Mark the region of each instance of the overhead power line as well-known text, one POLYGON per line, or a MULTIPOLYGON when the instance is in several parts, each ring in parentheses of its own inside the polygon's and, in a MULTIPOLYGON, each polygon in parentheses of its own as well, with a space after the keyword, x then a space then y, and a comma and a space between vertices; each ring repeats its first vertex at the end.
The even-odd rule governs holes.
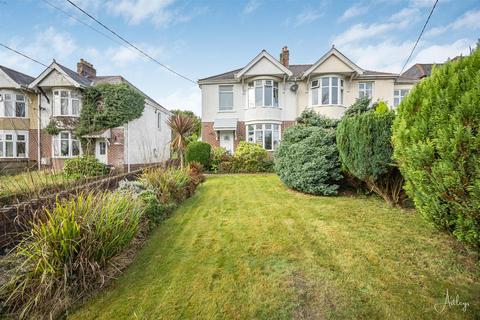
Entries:
POLYGON ((437 5, 438 1, 439 0, 436 0, 432 8, 418 37, 416 41, 414 46, 411 51, 400 72, 401 75, 405 68, 413 54, 413 53, 417 46, 425 30, 434 11, 437 5))
POLYGON ((119 34, 99 20, 70 0, 65 0, 77 9, 100 25, 105 29, 127 44, 133 48, 152 61, 158 64, 167 70, 180 77, 195 84, 197 82, 188 77, 183 75, 162 63, 141 49, 136 46, 119 34))
POLYGON ((2 43, 0 43, 0 46, 5 48, 19 55, 23 56, 23 57, 28 59, 36 63, 48 68, 49 67, 45 64, 35 59, 30 57, 27 55, 12 48, 2 43))

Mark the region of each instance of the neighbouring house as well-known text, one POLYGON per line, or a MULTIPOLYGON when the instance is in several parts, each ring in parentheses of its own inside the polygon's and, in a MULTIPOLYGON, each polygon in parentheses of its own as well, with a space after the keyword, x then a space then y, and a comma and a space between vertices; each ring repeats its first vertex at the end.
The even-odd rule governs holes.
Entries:
POLYGON ((36 136, 37 120, 37 114, 36 110, 37 102, 37 96, 34 91, 27 87, 34 79, 33 77, 0 65, 0 174, 13 172, 28 167, 35 166, 35 162, 31 161, 30 142, 30 138, 36 136))
POLYGON ((398 74, 366 70, 358 66, 333 46, 329 51, 313 64, 294 65, 289 63, 289 51, 287 47, 282 48, 279 61, 264 50, 260 53, 244 67, 206 78, 200 79, 198 83, 202 93, 202 140, 214 146, 221 146, 232 153, 240 141, 244 140, 261 144, 267 151, 274 151, 279 144, 284 130, 295 123, 295 119, 306 109, 312 109, 327 117, 338 119, 342 117, 347 107, 353 104, 357 98, 367 96, 374 101, 381 99, 394 108, 399 104, 416 82, 430 74, 433 64, 417 64, 400 75, 398 74))
POLYGON ((123 170, 129 170, 152 163, 157 163, 167 160, 170 156, 169 144, 171 137, 171 132, 166 121, 169 116, 170 112, 131 84, 121 76, 97 76, 93 65, 82 59, 77 65, 76 72, 54 61, 36 78, 29 82, 28 89, 36 92, 37 97, 34 101, 37 114, 36 134, 31 131, 29 145, 29 158, 39 162, 43 167, 62 168, 66 159, 82 155, 84 147, 81 143, 81 138, 92 142, 95 157, 105 164, 123 170), (140 117, 119 127, 107 129, 81 137, 76 137, 74 132, 76 119, 80 117, 82 106, 82 91, 87 87, 103 82, 112 83, 126 83, 145 97, 145 109, 140 117), (46 129, 52 119, 61 124, 59 128, 59 133, 53 136, 49 134, 46 129))

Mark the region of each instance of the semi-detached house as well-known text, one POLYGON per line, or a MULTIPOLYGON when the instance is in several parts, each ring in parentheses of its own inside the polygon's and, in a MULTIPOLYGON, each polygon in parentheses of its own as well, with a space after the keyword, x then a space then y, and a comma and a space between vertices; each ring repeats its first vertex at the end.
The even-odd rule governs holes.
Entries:
POLYGON ((333 46, 332 48, 313 64, 289 65, 289 51, 287 47, 282 48, 279 61, 264 50, 260 53, 244 67, 206 78, 198 80, 202 95, 202 140, 214 146, 221 146, 233 153, 240 140, 258 143, 269 151, 274 151, 279 144, 284 130, 295 123, 295 119, 306 109, 311 109, 327 117, 337 119, 341 118, 347 108, 353 104, 357 98, 368 96, 374 101, 382 100, 388 103, 394 109, 421 78, 430 75, 432 64, 417 64, 402 74, 398 74, 366 70, 357 65, 333 46))
POLYGON ((38 163, 43 167, 61 169, 66 159, 82 155, 84 147, 81 143, 81 138, 92 143, 95 157, 107 165, 123 170, 130 170, 137 167, 165 161, 170 157, 169 143, 171 139, 171 131, 167 123, 170 112, 121 76, 97 76, 96 71, 92 64, 82 59, 78 63, 76 72, 54 61, 38 77, 33 78, 4 67, 0 67, 0 72, 9 73, 12 81, 0 83, 0 162, 8 163, 10 167, 20 163, 38 163), (80 117, 82 106, 82 93, 85 88, 100 83, 126 83, 145 97, 145 107, 142 115, 138 118, 115 128, 110 128, 81 137, 75 137, 75 121, 80 117), (60 132, 55 135, 48 134, 46 128, 53 119, 59 126, 60 132))

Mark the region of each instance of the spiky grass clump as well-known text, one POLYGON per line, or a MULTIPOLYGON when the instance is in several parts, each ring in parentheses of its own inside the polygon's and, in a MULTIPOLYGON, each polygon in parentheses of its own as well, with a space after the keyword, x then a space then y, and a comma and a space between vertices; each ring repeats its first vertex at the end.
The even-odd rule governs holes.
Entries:
POLYGON ((178 204, 185 200, 190 195, 189 186, 191 182, 191 178, 187 169, 182 169, 170 168, 166 169, 160 168, 154 168, 144 172, 141 177, 141 181, 152 188, 155 192, 159 201, 163 204, 173 203, 178 204))
POLYGON ((0 289, 0 296, 9 311, 18 312, 19 318, 32 317, 56 317, 86 292, 102 285, 108 275, 105 271, 110 259, 127 246, 139 231, 143 209, 139 202, 125 194, 109 193, 95 194, 91 193, 59 202, 53 210, 47 211, 44 221, 34 223, 30 235, 17 246, 11 257, 17 261, 16 266, 11 272, 8 280, 0 289))

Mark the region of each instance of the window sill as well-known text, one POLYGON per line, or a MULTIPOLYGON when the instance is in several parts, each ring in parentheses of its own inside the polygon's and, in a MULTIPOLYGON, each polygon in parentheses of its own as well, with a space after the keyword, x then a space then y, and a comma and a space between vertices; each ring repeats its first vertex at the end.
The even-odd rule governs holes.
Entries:
POLYGON ((216 112, 221 113, 234 113, 237 111, 235 110, 219 110, 216 112))
POLYGON ((0 160, 27 160, 29 159, 28 156, 24 156, 26 157, 0 157, 0 160))
POLYGON ((0 116, 0 120, 1 118, 6 119, 29 119, 29 117, 23 117, 7 116, 0 116))
POLYGON ((314 108, 331 107, 337 107, 346 108, 346 106, 338 104, 327 104, 325 105, 311 105, 310 108, 314 108))
POLYGON ((246 107, 245 110, 258 109, 274 109, 283 110, 283 108, 281 107, 265 106, 254 106, 256 107, 252 107, 250 108, 246 107))

